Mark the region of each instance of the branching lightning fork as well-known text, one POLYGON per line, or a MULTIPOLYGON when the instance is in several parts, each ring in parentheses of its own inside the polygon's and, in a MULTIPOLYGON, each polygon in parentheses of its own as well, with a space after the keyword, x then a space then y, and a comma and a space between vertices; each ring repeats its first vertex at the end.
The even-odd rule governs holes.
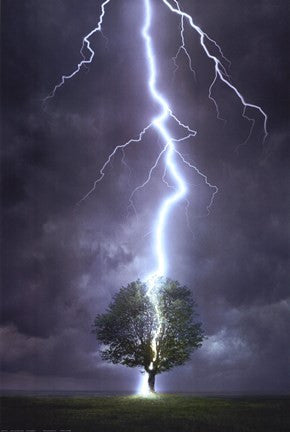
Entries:
MULTIPOLYGON (((152 38, 150 32, 152 17, 152 9, 151 0, 141 0, 144 7, 144 22, 141 32, 144 43, 145 54, 148 67, 148 91, 151 97, 160 108, 160 112, 139 134, 136 138, 132 138, 124 144, 117 145, 107 159, 100 170, 99 174, 92 187, 79 202, 80 203, 87 199, 95 190, 98 184, 103 180, 107 167, 115 155, 120 151, 122 152, 122 162, 125 163, 125 151, 132 143, 141 143, 144 136, 149 129, 155 129, 162 141, 163 145, 148 173, 147 177, 142 184, 134 189, 129 198, 130 205, 137 214, 134 204, 134 195, 149 183, 156 168, 163 162, 164 166, 162 181, 172 192, 161 201, 153 230, 154 242, 154 252, 156 256, 156 268, 144 278, 148 287, 147 294, 154 305, 158 319, 160 324, 157 296, 159 279, 167 275, 168 265, 166 253, 166 230, 170 214, 177 202, 184 202, 187 219, 189 203, 187 196, 188 185, 180 168, 182 166, 189 168, 199 175, 212 192, 210 201, 207 207, 208 213, 218 191, 217 187, 209 182, 207 176, 185 158, 177 146, 181 142, 195 136, 197 132, 177 118, 166 99, 157 87, 157 65, 152 38), (178 139, 172 136, 167 126, 167 120, 172 119, 184 132, 184 136, 178 139), (172 185, 167 181, 166 176, 171 176, 172 185)), ((159 0, 173 13, 180 17, 180 30, 181 44, 173 60, 175 65, 175 72, 178 68, 177 61, 179 54, 183 51, 187 58, 190 71, 195 75, 191 57, 186 47, 184 34, 186 22, 199 36, 200 44, 207 57, 211 60, 214 66, 214 77, 209 87, 208 95, 215 105, 217 117, 221 119, 218 104, 211 94, 215 83, 219 80, 237 96, 242 105, 242 116, 251 122, 250 135, 256 121, 247 115, 247 108, 258 110, 263 119, 264 141, 268 135, 267 126, 267 115, 260 106, 247 102, 244 97, 231 82, 224 63, 230 64, 229 60, 225 57, 220 46, 199 27, 194 22, 190 15, 182 11, 177 0, 159 0), (218 52, 218 57, 210 50, 214 47, 214 52, 218 52)), ((82 59, 73 72, 68 75, 63 75, 60 81, 43 101, 44 105, 54 97, 58 89, 64 85, 66 80, 73 78, 83 67, 87 67, 92 61, 95 54, 90 44, 90 38, 97 32, 102 33, 102 26, 106 8, 110 0, 104 0, 101 5, 101 11, 97 25, 94 29, 83 38, 80 52, 82 59), (89 56, 84 53, 87 49, 89 56)), ((146 393, 148 389, 146 376, 145 375, 140 387, 141 392, 146 393)), ((158 339, 158 329, 154 336, 152 347, 156 356, 156 346, 158 339)), ((153 367, 154 358, 151 366, 153 367)))
POLYGON ((89 33, 83 38, 82 45, 80 51, 83 60, 78 64, 76 69, 72 73, 68 75, 63 75, 60 82, 54 87, 52 91, 47 97, 42 100, 44 105, 51 99, 55 96, 57 90, 64 85, 65 81, 66 81, 74 77, 81 69, 84 65, 84 67, 91 63, 95 55, 95 53, 90 44, 90 38, 97 32, 102 33, 102 27, 103 19, 105 15, 105 6, 112 0, 105 0, 101 5, 101 13, 99 17, 99 20, 96 27, 89 33), (89 52, 89 57, 87 58, 84 51, 85 47, 89 52))
POLYGON ((161 0, 172 12, 186 19, 190 25, 198 34, 200 38, 200 43, 205 53, 209 59, 211 59, 214 64, 215 75, 213 80, 209 88, 209 95, 210 99, 214 102, 217 112, 219 118, 219 109, 217 104, 211 93, 214 85, 218 79, 219 79, 236 94, 242 104, 243 108, 242 113, 243 117, 252 122, 255 120, 250 118, 246 115, 247 108, 252 108, 260 112, 263 118, 264 132, 264 141, 268 135, 267 124, 268 116, 260 106, 247 102, 244 97, 239 91, 229 80, 229 78, 225 68, 219 59, 215 55, 211 53, 206 43, 206 39, 207 40, 213 43, 218 50, 221 56, 224 60, 228 61, 223 54, 221 49, 217 43, 212 39, 198 26, 194 23, 192 17, 188 14, 182 11, 177 0, 174 0, 176 7, 172 6, 168 0, 161 0))

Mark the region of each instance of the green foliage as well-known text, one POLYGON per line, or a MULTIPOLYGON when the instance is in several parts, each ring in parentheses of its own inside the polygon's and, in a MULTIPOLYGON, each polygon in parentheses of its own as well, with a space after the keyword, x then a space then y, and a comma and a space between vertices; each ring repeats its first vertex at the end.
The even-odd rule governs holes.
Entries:
POLYGON ((103 345, 101 352, 102 358, 113 363, 117 363, 131 367, 143 367, 149 372, 149 366, 153 361, 153 373, 157 374, 168 370, 175 366, 184 364, 189 358, 193 350, 201 346, 203 338, 203 332, 200 323, 195 322, 196 314, 195 309, 196 305, 192 298, 191 290, 170 279, 161 279, 155 290, 155 307, 146 294, 147 286, 139 280, 133 282, 122 288, 114 297, 106 312, 97 316, 94 323, 94 331, 98 339, 103 345), (159 329, 156 344, 156 357, 152 349, 152 343, 156 329, 159 329))
POLYGON ((112 302, 105 313, 97 316, 94 323, 95 331, 98 340, 105 345, 101 352, 102 358, 113 363, 119 363, 130 367, 143 366, 149 367, 153 353, 151 348, 152 336, 157 327, 157 322, 154 308, 146 294, 147 286, 138 280, 122 288, 114 297, 112 302))
POLYGON ((191 352, 201 346, 204 335, 200 323, 195 322, 196 314, 195 309, 196 305, 192 298, 191 291, 186 287, 181 285, 177 282, 168 279, 161 285, 158 296, 159 300, 159 304, 158 308, 160 312, 161 318, 160 336, 157 341, 157 357, 154 363, 154 369, 159 373, 166 371, 175 366, 184 364, 190 357, 191 352))

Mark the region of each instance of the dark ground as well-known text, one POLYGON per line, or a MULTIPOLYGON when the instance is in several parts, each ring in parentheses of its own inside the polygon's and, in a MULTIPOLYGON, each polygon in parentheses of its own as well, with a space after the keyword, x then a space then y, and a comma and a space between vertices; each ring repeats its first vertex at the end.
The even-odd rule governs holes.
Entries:
POLYGON ((72 432, 140 432, 171 432, 175 431, 206 432, 290 432, 290 397, 253 397, 219 398, 167 395, 161 395, 156 397, 142 398, 137 396, 91 397, 66 398, 62 397, 1 397, 1 431, 22 430, 33 430, 39 432, 44 430, 55 431, 68 430, 72 432))

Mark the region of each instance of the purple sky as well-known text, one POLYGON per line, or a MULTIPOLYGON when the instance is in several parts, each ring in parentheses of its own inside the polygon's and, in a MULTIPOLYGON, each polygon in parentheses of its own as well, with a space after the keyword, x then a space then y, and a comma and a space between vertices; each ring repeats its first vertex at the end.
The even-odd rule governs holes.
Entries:
MULTIPOLYGON (((135 137, 150 121, 156 110, 147 91, 147 71, 140 28, 143 22, 143 1, 133 0, 114 1, 108 6, 103 28, 107 40, 98 34, 91 39, 96 54, 93 64, 65 85, 43 112, 40 102, 52 89, 63 73, 70 73, 79 61, 82 37, 97 24, 100 1, 54 0, 44 2, 37 0, 2 0, 2 195, 1 214, 2 218, 1 387, 7 389, 65 389, 134 390, 140 378, 139 371, 107 364, 100 360, 94 335, 90 333, 94 316, 103 311, 121 286, 146 274, 154 264, 151 232, 160 198, 169 192, 161 181, 162 169, 157 170, 148 188, 136 195, 137 218, 127 204, 131 191, 142 182, 160 147, 156 132, 149 132, 143 143, 133 146, 126 156, 127 167, 121 163, 121 154, 113 160, 102 183, 80 207, 74 206, 90 188, 106 158, 115 146, 135 137)), ((214 94, 226 123, 217 120, 214 106, 207 97, 208 87, 213 77, 212 67, 200 48, 196 35, 186 26, 185 36, 196 73, 196 82, 187 67, 186 58, 181 55, 174 79, 172 58, 179 47, 179 20, 170 14, 161 1, 153 0, 154 16, 152 32, 158 57, 158 83, 181 120, 198 130, 198 137, 180 145, 180 150, 208 176, 210 182, 218 186, 219 192, 208 218, 205 213, 211 194, 199 177, 184 171, 190 187, 189 221, 192 232, 188 231, 183 204, 178 205, 172 215, 167 242, 171 277, 191 287, 208 338, 187 365, 157 378, 157 388, 164 390, 265 392, 285 392, 290 388, 289 251, 289 165, 286 63, 289 6, 284 0, 228 1, 179 2, 197 23, 222 46, 225 54, 232 62, 229 76, 248 100, 262 106, 269 116, 269 137, 263 146, 261 117, 253 111, 248 112, 258 120, 248 144, 236 150, 248 135, 249 123, 241 117, 241 104, 222 84, 215 87, 214 94)))

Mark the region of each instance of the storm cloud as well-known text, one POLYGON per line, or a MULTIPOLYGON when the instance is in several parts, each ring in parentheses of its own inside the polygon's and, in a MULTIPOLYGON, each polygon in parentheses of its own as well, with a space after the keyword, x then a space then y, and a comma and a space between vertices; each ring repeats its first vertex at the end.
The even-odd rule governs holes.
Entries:
MULTIPOLYGON (((77 205, 91 187, 108 155, 115 146, 137 136, 157 111, 147 92, 147 71, 140 28, 143 18, 143 1, 115 1, 108 5, 102 33, 91 38, 96 57, 90 67, 65 84, 43 109, 42 102, 64 73, 70 73, 79 61, 82 37, 96 25, 101 1, 53 0, 44 3, 38 0, 13 1, 3 0, 2 5, 2 199, 1 208, 2 254, 1 321, 2 367, 1 384, 3 388, 135 390, 140 372, 105 364, 100 358, 91 326, 95 315, 104 311, 111 299, 121 286, 146 274, 154 264, 152 228, 160 198, 169 191, 161 181, 163 168, 157 169, 148 187, 134 196, 137 214, 127 205, 132 190, 143 181, 160 148, 156 133, 149 131, 142 144, 134 144, 126 153, 125 165, 119 153, 112 161, 103 180, 89 198, 77 205)), ((186 26, 185 36, 197 77, 188 70, 186 57, 181 54, 175 74, 172 58, 180 45, 179 21, 158 1, 154 0, 153 33, 158 60, 158 83, 181 120, 199 131, 195 138, 180 145, 180 149, 220 189, 208 216, 206 210, 211 193, 200 177, 185 169, 186 178, 190 186, 188 219, 183 203, 177 206, 170 220, 167 242, 171 276, 192 289, 207 336, 202 348, 193 355, 190 363, 158 378, 157 388, 164 390, 268 392, 289 392, 290 333, 289 254, 289 129, 287 107, 287 70, 288 4, 282 0, 228 1, 179 2, 200 26, 223 47, 224 53, 232 62, 228 72, 248 101, 261 105, 268 115, 269 136, 263 144, 263 120, 253 109, 248 112, 256 121, 251 137, 247 140, 251 124, 241 116, 242 108, 237 98, 221 84, 217 84, 213 92, 225 122, 218 120, 213 103, 208 99, 208 88, 213 78, 212 65, 200 48, 197 36, 186 26)), ((170 125, 177 136, 181 131, 170 125)))

